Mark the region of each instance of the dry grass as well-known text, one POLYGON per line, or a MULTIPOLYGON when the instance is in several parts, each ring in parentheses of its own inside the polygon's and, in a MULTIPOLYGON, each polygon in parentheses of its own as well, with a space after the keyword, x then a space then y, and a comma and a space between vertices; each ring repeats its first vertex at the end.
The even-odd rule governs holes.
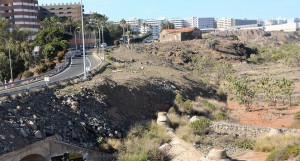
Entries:
POLYGON ((175 132, 179 137, 187 142, 192 143, 198 142, 201 138, 199 135, 194 134, 194 132, 192 128, 189 125, 185 124, 187 125, 180 126, 177 128, 175 132))
POLYGON ((161 127, 157 125, 153 120, 152 122, 146 125, 137 124, 131 128, 123 142, 122 146, 117 150, 119 150, 118 155, 118 159, 124 161, 133 161, 140 160, 138 161, 159 160, 164 160, 165 156, 158 151, 159 146, 160 146, 164 143, 169 142, 171 139, 169 135, 167 135, 167 133, 164 127, 161 127))
POLYGON ((188 124, 189 120, 188 118, 180 116, 174 112, 175 113, 168 113, 168 117, 169 117, 171 123, 171 127, 176 129, 177 128, 181 126, 184 126, 188 124))
POLYGON ((280 149, 284 148, 290 145, 294 145, 298 143, 299 145, 300 141, 300 135, 282 135, 280 136, 271 136, 273 137, 266 136, 268 137, 259 138, 254 146, 254 150, 259 151, 265 152, 269 152, 280 149))
POLYGON ((194 143, 200 140, 200 136, 196 135, 195 135, 193 130, 190 126, 189 119, 183 116, 180 116, 175 113, 168 113, 168 116, 170 120, 171 124, 172 127, 175 128, 175 132, 177 136, 186 141, 192 143, 194 143))

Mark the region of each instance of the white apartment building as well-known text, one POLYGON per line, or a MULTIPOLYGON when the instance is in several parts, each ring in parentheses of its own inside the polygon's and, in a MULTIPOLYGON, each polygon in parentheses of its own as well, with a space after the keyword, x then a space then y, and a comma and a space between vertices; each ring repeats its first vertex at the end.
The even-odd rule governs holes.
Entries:
POLYGON ((160 30, 160 26, 158 25, 154 25, 144 24, 146 25, 141 25, 140 27, 140 31, 141 35, 143 35, 149 32, 151 32, 152 36, 152 40, 153 39, 157 40, 159 37, 160 30))
POLYGON ((191 17, 193 18, 179 19, 171 19, 170 22, 174 24, 176 29, 178 28, 191 27, 196 27, 200 29, 215 28, 215 19, 212 17, 203 18, 195 17, 191 17))
POLYGON ((199 25, 197 24, 199 24, 198 19, 197 17, 194 17, 190 18, 184 19, 184 27, 197 27, 197 29, 199 25))
POLYGON ((284 24, 276 25, 267 26, 263 27, 264 31, 277 31, 292 32, 299 31, 300 29, 300 23, 288 23, 284 24))
POLYGON ((300 19, 298 18, 294 18, 287 20, 287 23, 300 23, 300 19))
POLYGON ((198 26, 196 26, 200 29, 211 29, 216 27, 215 25, 216 21, 215 23, 215 18, 211 17, 206 17, 208 18, 198 18, 198 26))
POLYGON ((169 22, 174 24, 175 29, 178 29, 186 27, 185 24, 186 26, 185 20, 177 18, 175 18, 170 20, 169 21, 169 22))
POLYGON ((217 28, 221 30, 226 30, 233 26, 242 26, 247 25, 258 24, 258 21, 256 20, 240 19, 226 18, 222 18, 218 20, 217 21, 217 28))
POLYGON ((160 26, 161 24, 162 23, 166 21, 166 19, 146 19, 148 20, 144 20, 144 23, 151 25, 155 25, 160 26))
POLYGON ((231 18, 222 18, 218 20, 217 21, 217 28, 221 30, 225 30, 230 27, 233 26, 233 19, 231 18))
POLYGON ((131 23, 130 28, 133 32, 139 32, 140 30, 140 26, 137 24, 132 24, 131 23))

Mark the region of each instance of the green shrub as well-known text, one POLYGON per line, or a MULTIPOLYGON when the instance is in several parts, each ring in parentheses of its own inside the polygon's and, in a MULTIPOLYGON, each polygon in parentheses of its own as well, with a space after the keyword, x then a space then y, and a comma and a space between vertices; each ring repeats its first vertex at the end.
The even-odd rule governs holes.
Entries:
POLYGON ((205 46, 209 49, 215 50, 217 45, 218 45, 218 42, 216 40, 208 39, 207 41, 206 39, 205 46))
POLYGON ((24 78, 28 78, 33 76, 34 74, 34 73, 30 71, 26 71, 22 74, 24 78))
POLYGON ((108 54, 105 54, 105 60, 108 61, 112 61, 113 59, 113 57, 108 54))
POLYGON ((40 66, 36 67, 35 72, 38 74, 45 73, 47 70, 47 66, 45 65, 40 66))
POLYGON ((47 69, 49 70, 53 70, 55 68, 56 64, 55 62, 49 62, 45 65, 47 65, 47 69))
POLYGON ((177 93, 175 97, 174 104, 175 105, 178 107, 180 107, 184 101, 184 99, 181 93, 177 93))
POLYGON ((119 46, 120 45, 120 41, 119 40, 115 40, 114 43, 114 45, 119 46))
POLYGON ((212 122, 208 119, 204 117, 199 117, 197 120, 190 123, 190 127, 192 128, 194 132, 200 135, 202 135, 208 132, 208 128, 210 127, 211 123, 212 122))
POLYGON ((252 150, 255 143, 255 141, 246 139, 242 140, 237 140, 235 143, 236 146, 243 149, 248 149, 252 150))
POLYGON ((228 118, 228 117, 225 113, 221 112, 217 112, 213 114, 213 115, 216 120, 227 120, 228 118))
POLYGON ((274 161, 278 152, 279 151, 273 150, 267 157, 265 161, 274 161))
POLYGON ((173 107, 171 107, 168 111, 168 113, 176 113, 176 109, 173 107))
POLYGON ((281 160, 286 160, 290 157, 292 157, 299 156, 300 154, 300 144, 298 145, 293 145, 295 146, 289 145, 283 150, 283 153, 280 157, 281 160))
POLYGON ((189 114, 192 112, 192 101, 190 100, 186 100, 182 105, 180 109, 183 110, 181 111, 189 114))
POLYGON ((202 105, 214 111, 217 109, 214 104, 213 104, 206 100, 203 100, 202 103, 202 105))
POLYGON ((295 121, 296 120, 300 120, 300 111, 298 112, 296 112, 294 116, 295 121))

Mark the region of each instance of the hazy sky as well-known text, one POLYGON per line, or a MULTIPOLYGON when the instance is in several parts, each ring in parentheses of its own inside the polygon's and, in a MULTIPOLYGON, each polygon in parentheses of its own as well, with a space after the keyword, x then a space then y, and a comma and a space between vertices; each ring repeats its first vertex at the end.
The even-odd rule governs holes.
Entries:
MULTIPOLYGON (((83 0, 83 4, 85 5, 85 11, 97 11, 98 13, 102 13, 109 17, 110 20, 119 20, 123 18, 128 19, 132 18, 153 19, 162 17, 171 18, 207 17, 212 17, 219 18, 223 17, 234 18, 261 19, 275 19, 279 17, 289 18, 300 17, 300 0, 83 0)), ((80 0, 39 0, 39 4, 61 3, 80 2, 80 0)))

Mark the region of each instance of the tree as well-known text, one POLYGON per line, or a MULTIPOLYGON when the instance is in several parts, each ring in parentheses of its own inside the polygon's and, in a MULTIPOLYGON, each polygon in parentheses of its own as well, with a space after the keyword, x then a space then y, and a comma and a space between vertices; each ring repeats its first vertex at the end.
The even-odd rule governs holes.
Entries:
POLYGON ((0 52, 0 81, 3 82, 1 81, 6 80, 10 78, 9 63, 8 57, 4 54, 6 53, 0 52))
POLYGON ((255 97, 256 97, 257 93, 257 89, 255 86, 255 84, 251 83, 250 79, 246 77, 247 78, 242 79, 238 79, 235 77, 230 77, 228 78, 229 84, 229 86, 228 86, 230 90, 233 94, 234 95, 236 100, 241 104, 245 105, 246 106, 245 110, 248 111, 250 111, 255 97))
POLYGON ((47 19, 45 19, 45 20, 41 22, 41 31, 37 34, 35 39, 34 42, 36 46, 40 46, 42 50, 43 57, 42 58, 48 59, 52 61, 56 56, 59 51, 63 51, 67 49, 68 44, 67 41, 73 37, 71 35, 64 32, 63 28, 60 27, 58 23, 58 19, 51 17, 53 18, 47 19))
POLYGON ((294 88, 295 88, 294 85, 293 81, 289 80, 285 78, 283 78, 277 81, 278 91, 280 91, 280 93, 287 97, 288 97, 289 101, 289 107, 291 107, 292 96, 291 98, 294 88))
POLYGON ((175 25, 174 24, 169 22, 170 21, 164 21, 166 22, 162 22, 160 26, 161 27, 161 31, 165 29, 174 29, 175 27, 175 25))

